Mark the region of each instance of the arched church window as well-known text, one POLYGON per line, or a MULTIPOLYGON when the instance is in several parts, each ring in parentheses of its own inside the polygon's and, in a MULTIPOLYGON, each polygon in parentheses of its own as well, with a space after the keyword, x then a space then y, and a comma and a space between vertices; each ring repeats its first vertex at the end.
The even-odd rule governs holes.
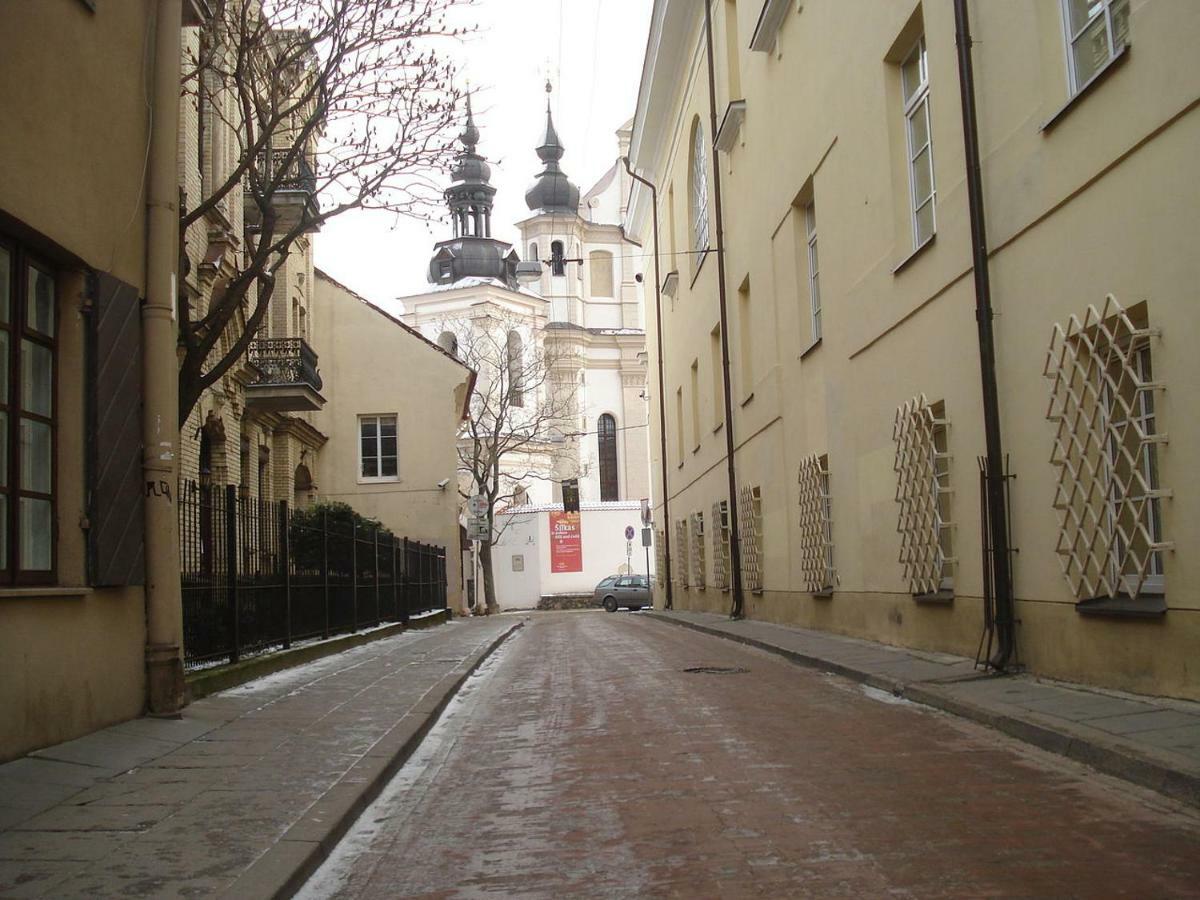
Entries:
MULTIPOLYGON (((709 249, 708 184, 707 165, 707 154, 703 129, 698 116, 693 124, 692 157, 690 171, 690 218, 692 235, 692 249, 699 254, 709 249)), ((696 257, 697 266, 701 257, 696 257)))
POLYGON ((561 276, 565 275, 565 269, 564 246, 562 241, 553 241, 551 245, 551 260, 552 274, 556 276, 561 276))
POLYGON ((519 408, 524 406, 522 369, 523 361, 523 342, 518 332, 512 329, 507 336, 507 369, 509 400, 510 406, 519 408))
POLYGON ((538 244, 532 241, 529 245, 529 251, 527 259, 529 261, 535 261, 540 262, 540 259, 538 251, 538 244))
POLYGON ((606 412, 599 417, 597 424, 601 501, 615 501, 619 499, 618 468, 615 418, 606 412))

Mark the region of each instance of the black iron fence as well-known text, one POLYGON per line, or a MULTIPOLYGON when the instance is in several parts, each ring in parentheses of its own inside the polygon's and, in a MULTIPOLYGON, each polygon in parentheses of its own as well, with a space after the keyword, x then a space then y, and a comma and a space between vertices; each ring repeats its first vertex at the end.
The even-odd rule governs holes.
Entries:
POLYGON ((398 537, 380 527, 365 528, 323 513, 296 515, 285 501, 269 502, 238 495, 235 486, 203 487, 191 481, 182 486, 179 505, 185 657, 185 668, 236 662, 245 656, 290 646, 293 641, 330 637, 390 622, 407 622, 411 616, 447 608, 446 548, 398 537))

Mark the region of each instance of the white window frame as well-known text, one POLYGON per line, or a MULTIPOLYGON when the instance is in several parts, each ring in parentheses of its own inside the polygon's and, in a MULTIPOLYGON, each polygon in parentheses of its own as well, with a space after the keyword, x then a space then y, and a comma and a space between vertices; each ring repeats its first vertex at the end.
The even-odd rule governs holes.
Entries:
POLYGON ((697 255, 697 261, 709 248, 710 232, 709 227, 708 200, 707 153, 703 125, 697 122, 694 128, 692 169, 691 212, 693 248, 697 255))
POLYGON ((357 416, 357 483, 383 483, 399 481, 399 440, 398 417, 395 413, 383 413, 379 414, 365 414, 357 416), (375 457, 378 461, 377 471, 382 472, 384 456, 382 450, 382 426, 386 420, 390 420, 396 429, 396 474, 369 476, 364 474, 364 463, 366 459, 363 454, 364 424, 373 421, 375 425, 375 457))
POLYGON ((900 78, 901 92, 904 108, 908 171, 910 183, 910 209, 914 251, 932 240, 937 231, 936 202, 937 191, 935 177, 929 91, 928 58, 925 36, 922 35, 900 64, 900 78), (928 157, 930 194, 926 200, 918 203, 917 190, 917 158, 927 149, 928 157), (905 66, 913 59, 917 55, 919 82, 910 93, 904 80, 905 66), (919 215, 927 205, 931 209, 931 225, 929 235, 922 240, 919 229, 919 215), (915 148, 913 138, 914 124, 918 116, 923 117, 925 126, 925 143, 915 148))
POLYGON ((821 300, 819 281, 819 268, 816 219, 815 212, 815 201, 810 201, 805 207, 805 224, 807 237, 812 339, 813 344, 822 339, 821 300))
POLYGON ((1071 19, 1070 0, 1061 0, 1061 9, 1067 61, 1068 81, 1070 91, 1073 96, 1078 93, 1092 81, 1118 54, 1125 44, 1118 48, 1114 41, 1113 6, 1125 7, 1125 16, 1129 16, 1129 0, 1089 0, 1096 5, 1096 10, 1079 29, 1073 29, 1071 19), (1081 81, 1076 70, 1075 48, 1101 17, 1104 21, 1108 52, 1106 60, 1098 65, 1093 72, 1081 81))

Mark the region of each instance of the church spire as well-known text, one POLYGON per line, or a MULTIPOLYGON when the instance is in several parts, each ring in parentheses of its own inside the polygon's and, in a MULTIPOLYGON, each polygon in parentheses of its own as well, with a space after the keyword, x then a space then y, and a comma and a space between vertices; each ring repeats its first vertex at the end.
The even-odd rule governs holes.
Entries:
POLYGON ((546 128, 541 143, 536 149, 537 155, 544 165, 543 171, 539 173, 534 185, 525 193, 526 202, 531 211, 577 214, 579 202, 579 190, 561 170, 560 163, 565 151, 554 125, 550 102, 552 84, 547 80, 546 128))

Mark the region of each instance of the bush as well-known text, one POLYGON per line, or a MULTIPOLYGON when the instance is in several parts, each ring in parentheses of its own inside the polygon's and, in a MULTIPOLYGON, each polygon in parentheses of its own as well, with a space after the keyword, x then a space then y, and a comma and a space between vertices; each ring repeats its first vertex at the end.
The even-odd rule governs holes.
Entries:
POLYGON ((349 576, 353 575, 355 550, 352 541, 356 535, 359 541, 360 572, 371 572, 375 568, 367 542, 373 543, 376 528, 380 545, 390 547, 395 538, 378 520, 361 515, 348 504, 340 502, 321 502, 293 512, 289 526, 290 551, 296 570, 320 571, 327 547, 330 575, 349 576), (322 529, 327 529, 328 537, 322 529))

